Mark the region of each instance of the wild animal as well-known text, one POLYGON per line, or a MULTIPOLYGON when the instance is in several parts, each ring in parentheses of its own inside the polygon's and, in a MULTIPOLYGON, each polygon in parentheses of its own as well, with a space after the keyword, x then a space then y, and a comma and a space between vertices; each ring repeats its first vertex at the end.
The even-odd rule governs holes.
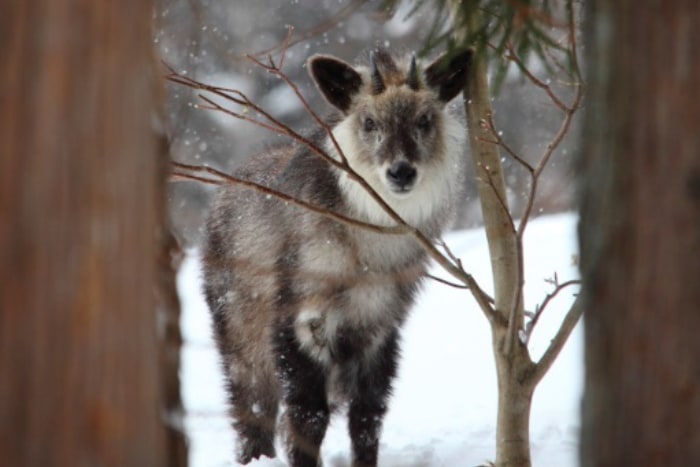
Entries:
MULTIPOLYGON (((397 367, 400 330, 426 272, 428 257, 411 235, 389 235, 349 225, 243 186, 230 185, 222 188, 216 197, 207 222, 203 253, 204 286, 228 388, 233 425, 239 440, 238 462, 246 463, 261 456, 275 457, 275 434, 282 432, 288 461, 294 467, 320 466, 320 448, 331 414, 338 409, 347 410, 353 467, 376 466, 380 432, 397 367)), ((353 66, 332 56, 314 55, 307 62, 308 70, 319 91, 336 110, 328 121, 342 154, 322 130, 313 139, 338 161, 344 159, 402 219, 431 239, 439 238, 450 220, 462 186, 463 127, 446 106, 464 87, 472 54, 471 49, 444 55, 423 68, 414 56, 400 60, 381 49, 371 52, 369 66, 353 66)), ((374 198, 346 172, 329 164, 303 144, 269 150, 251 158, 235 175, 346 216, 385 227, 396 224, 374 198)))

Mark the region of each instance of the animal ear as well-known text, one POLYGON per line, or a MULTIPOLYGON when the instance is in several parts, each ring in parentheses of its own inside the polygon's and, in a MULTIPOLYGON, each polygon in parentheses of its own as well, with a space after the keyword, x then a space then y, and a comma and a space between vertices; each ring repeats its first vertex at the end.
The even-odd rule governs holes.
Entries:
POLYGON ((325 98, 328 102, 343 112, 347 112, 351 104, 353 97, 360 91, 362 84, 362 79, 359 73, 353 69, 350 65, 340 60, 333 57, 321 55, 315 55, 308 60, 307 65, 310 75, 325 98))
POLYGON ((453 99, 458 93, 464 89, 468 73, 473 57, 473 49, 467 49, 463 51, 455 53, 444 54, 437 58, 425 71, 425 76, 427 85, 436 91, 440 100, 446 103, 453 99))

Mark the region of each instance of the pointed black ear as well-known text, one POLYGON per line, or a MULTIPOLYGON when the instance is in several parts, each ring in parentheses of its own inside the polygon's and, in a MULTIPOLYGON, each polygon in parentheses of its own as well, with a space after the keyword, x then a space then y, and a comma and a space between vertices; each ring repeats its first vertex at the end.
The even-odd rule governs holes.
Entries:
POLYGON ((320 55, 314 55, 307 61, 308 65, 309 73, 319 89, 328 102, 343 112, 347 112, 354 96, 359 92, 362 85, 362 79, 359 73, 354 70, 350 65, 340 60, 333 57, 320 55))
POLYGON ((463 51, 455 53, 445 54, 439 57, 426 69, 425 74, 427 85, 436 91, 440 100, 446 103, 453 99, 458 93, 464 89, 473 54, 473 49, 467 49, 463 51))

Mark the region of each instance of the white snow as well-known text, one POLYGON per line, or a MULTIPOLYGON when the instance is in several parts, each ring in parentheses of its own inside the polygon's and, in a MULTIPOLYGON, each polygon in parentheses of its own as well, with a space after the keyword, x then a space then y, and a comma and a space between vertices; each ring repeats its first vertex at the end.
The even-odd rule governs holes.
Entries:
MULTIPOLYGON (((430 281, 423 291, 403 331, 402 362, 382 434, 379 464, 388 467, 454 467, 479 465, 495 456, 496 383, 488 323, 468 291, 456 289, 430 281)), ((234 466, 235 437, 230 427, 216 350, 211 338, 209 315, 200 290, 199 264, 196 252, 190 252, 179 271, 178 284, 183 309, 182 325, 185 342, 182 358, 182 390, 186 413, 185 425, 189 439, 189 455, 191 467, 234 466)), ((535 393, 531 416, 531 441, 534 466, 577 467, 578 434, 580 425, 579 404, 582 391, 582 334, 580 324, 535 393)), ((528 226, 525 237, 525 304, 532 311, 554 287, 546 281, 556 273, 560 282, 579 277, 574 261, 577 253, 575 231, 576 217, 571 213, 534 219, 528 226)), ((483 229, 451 233, 444 240, 485 290, 492 291, 488 250, 483 229)), ((546 347, 573 298, 576 286, 563 291, 550 303, 530 340, 531 355, 537 359, 546 347)), ((347 467, 351 463, 345 417, 336 416, 329 427, 322 449, 324 466, 347 467)), ((261 459, 248 465, 256 467, 281 467, 286 465, 279 459, 261 459)), ((444 277, 436 266, 433 272, 444 277)))

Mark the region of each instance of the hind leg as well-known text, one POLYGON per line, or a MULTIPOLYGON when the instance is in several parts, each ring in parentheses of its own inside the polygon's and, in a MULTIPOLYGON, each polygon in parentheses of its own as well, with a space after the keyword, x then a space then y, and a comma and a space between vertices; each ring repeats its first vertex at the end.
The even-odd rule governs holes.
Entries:
POLYGON ((237 458, 239 463, 245 464, 262 456, 275 457, 274 441, 275 433, 275 427, 279 402, 279 389, 275 380, 271 381, 264 371, 252 371, 256 368, 260 369, 261 365, 254 365, 243 358, 246 349, 231 344, 222 326, 215 326, 217 342, 222 360, 222 367, 226 383, 232 425, 238 437, 238 443, 237 458))
POLYGON ((264 342, 266 338, 264 331, 252 332, 241 320, 242 312, 230 309, 225 306, 227 302, 220 299, 228 288, 221 290, 206 287, 205 292, 212 314, 214 334, 221 360, 228 395, 232 425, 238 436, 238 462, 245 464, 262 456, 275 457, 274 441, 279 399, 279 386, 274 375, 274 365, 270 356, 267 362, 265 353, 260 351, 262 344, 256 347, 252 344, 264 342), (245 330, 247 334, 242 339, 241 330, 245 330))
POLYGON ((239 443, 238 458, 239 463, 245 464, 262 456, 275 457, 274 441, 275 429, 278 407, 278 400, 276 395, 269 385, 265 387, 250 384, 254 379, 250 378, 235 380, 229 377, 229 397, 234 428, 238 436, 239 443))

